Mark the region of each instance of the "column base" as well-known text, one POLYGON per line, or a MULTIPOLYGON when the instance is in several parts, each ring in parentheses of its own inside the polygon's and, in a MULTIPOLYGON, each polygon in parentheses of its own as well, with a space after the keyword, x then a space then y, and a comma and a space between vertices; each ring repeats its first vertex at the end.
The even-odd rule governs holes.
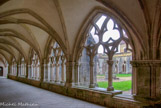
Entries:
POLYGON ((114 91, 114 89, 111 85, 111 87, 109 87, 108 86, 107 91, 114 91))
POLYGON ((54 80, 50 80, 50 82, 54 82, 54 80))
POLYGON ((79 84, 80 83, 75 83, 75 86, 78 86, 79 84))
POLYGON ((67 83, 66 81, 65 86, 66 87, 72 87, 73 84, 71 83, 67 83))
POLYGON ((90 83, 89 88, 95 88, 95 84, 91 84, 90 83))
POLYGON ((60 81, 56 80, 55 79, 55 83, 60 83, 60 81))
POLYGON ((66 82, 64 81, 59 82, 62 84, 63 84, 66 82))

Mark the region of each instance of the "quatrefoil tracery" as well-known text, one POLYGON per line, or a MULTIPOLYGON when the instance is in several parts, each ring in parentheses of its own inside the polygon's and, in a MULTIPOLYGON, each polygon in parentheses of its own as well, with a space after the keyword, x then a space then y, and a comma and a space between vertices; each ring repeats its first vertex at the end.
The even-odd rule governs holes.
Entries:
POLYGON ((129 41, 125 32, 121 27, 121 26, 116 23, 116 21, 112 20, 110 17, 102 15, 97 21, 92 23, 92 26, 87 35, 89 37, 86 39, 85 46, 84 46, 87 50, 87 55, 92 55, 92 56, 98 53, 96 50, 103 46, 103 53, 107 54, 108 55, 114 55, 117 51, 118 53, 118 47, 121 41, 124 41, 126 45, 126 49, 131 51, 131 50, 128 46, 129 41), (104 18, 102 21, 99 19, 104 18), (101 22, 101 24, 99 23, 97 22, 101 22))

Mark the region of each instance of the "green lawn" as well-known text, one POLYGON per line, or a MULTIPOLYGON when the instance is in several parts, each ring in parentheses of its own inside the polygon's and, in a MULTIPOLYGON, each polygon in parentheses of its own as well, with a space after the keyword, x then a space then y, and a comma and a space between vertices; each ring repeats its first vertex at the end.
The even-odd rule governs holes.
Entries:
POLYGON ((101 76, 101 77, 106 75, 98 75, 96 76, 101 76))
POLYGON ((116 74, 116 77, 131 77, 133 75, 131 74, 116 74))
MULTIPOLYGON (((128 80, 128 81, 114 82, 113 81, 113 86, 115 90, 118 90, 127 91, 131 89, 131 80, 128 80)), ((108 84, 107 82, 98 82, 98 86, 102 88, 107 88, 108 84)))
MULTIPOLYGON (((116 77, 131 77, 133 75, 131 74, 116 74, 116 77)), ((105 77, 105 75, 97 75, 97 77, 105 77)))

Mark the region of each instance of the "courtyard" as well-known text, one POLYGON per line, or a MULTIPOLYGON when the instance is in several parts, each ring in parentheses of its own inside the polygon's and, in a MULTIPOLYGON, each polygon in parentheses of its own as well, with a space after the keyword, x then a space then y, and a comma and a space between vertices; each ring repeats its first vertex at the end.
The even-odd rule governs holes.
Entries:
MULTIPOLYGON (((131 83, 132 77, 131 79, 131 74, 116 74, 116 76, 117 77, 113 78, 113 85, 116 90, 122 90, 124 94, 125 93, 126 94, 130 94, 131 92, 131 87, 132 87, 131 83)), ((107 88, 108 86, 108 82, 105 78, 105 75, 97 75, 97 81, 98 87, 103 88, 107 88)))

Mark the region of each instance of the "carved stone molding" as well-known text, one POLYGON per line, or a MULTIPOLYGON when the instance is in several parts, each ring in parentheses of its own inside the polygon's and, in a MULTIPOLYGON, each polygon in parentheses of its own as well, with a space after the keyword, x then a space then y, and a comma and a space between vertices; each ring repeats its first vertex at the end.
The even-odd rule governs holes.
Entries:
POLYGON ((111 66, 113 65, 114 61, 112 60, 107 60, 107 64, 111 66))
POLYGON ((74 66, 75 62, 69 61, 67 61, 66 64, 66 66, 70 67, 74 66))
POLYGON ((130 62, 133 67, 152 67, 150 66, 155 67, 161 67, 161 60, 134 60, 136 61, 132 61, 130 62))

